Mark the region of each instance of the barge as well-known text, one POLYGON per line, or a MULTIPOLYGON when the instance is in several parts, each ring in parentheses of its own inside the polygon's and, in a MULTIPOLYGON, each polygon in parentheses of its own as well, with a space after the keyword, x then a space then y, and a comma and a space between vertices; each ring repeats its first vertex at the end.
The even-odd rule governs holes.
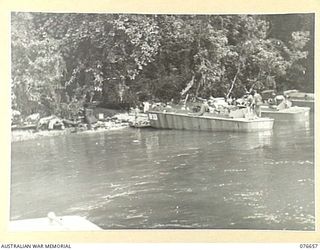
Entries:
POLYGON ((313 93, 300 92, 296 90, 286 90, 288 91, 284 91, 284 94, 288 96, 289 96, 291 101, 294 106, 305 107, 309 107, 311 112, 315 111, 314 110, 315 97, 313 93))
POLYGON ((293 105, 295 106, 302 107, 306 107, 310 108, 310 111, 313 112, 314 110, 314 100, 309 100, 295 99, 291 99, 293 105))
POLYGON ((149 111, 148 115, 150 122, 150 126, 154 128, 163 129, 174 129, 187 130, 210 131, 219 131, 242 132, 250 132, 265 131, 272 130, 274 122, 274 119, 270 118, 257 118, 253 119, 245 118, 240 118, 218 117, 209 113, 205 113, 201 116, 196 114, 188 113, 182 113, 159 111, 149 111))
POLYGON ((308 107, 296 107, 296 106, 280 110, 275 109, 268 106, 261 106, 261 116, 264 117, 268 117, 273 118, 276 122, 279 121, 307 121, 309 120, 310 108, 308 107))

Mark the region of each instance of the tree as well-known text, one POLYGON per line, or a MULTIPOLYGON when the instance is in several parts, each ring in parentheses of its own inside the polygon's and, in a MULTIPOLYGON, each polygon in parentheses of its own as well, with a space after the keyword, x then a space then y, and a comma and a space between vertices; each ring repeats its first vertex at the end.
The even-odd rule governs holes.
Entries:
POLYGON ((77 92, 71 93, 74 89, 81 89, 77 93, 81 95, 85 95, 89 92, 96 91, 103 91, 105 96, 112 101, 123 101, 123 93, 127 88, 127 82, 134 79, 144 67, 152 60, 157 51, 159 45, 158 38, 158 31, 154 21, 154 17, 149 15, 134 15, 76 14, 62 15, 62 18, 57 19, 55 14, 48 14, 45 19, 40 19, 40 26, 49 34, 62 40, 63 51, 64 57, 68 65, 66 86, 67 86, 71 95, 77 92))
POLYGON ((303 91, 307 91, 314 92, 314 28, 315 18, 314 14, 286 14, 284 15, 271 15, 259 16, 262 18, 269 21, 271 27, 270 28, 268 34, 268 38, 272 38, 279 39, 288 46, 291 46, 290 41, 292 42, 293 40, 292 34, 298 32, 304 32, 309 38, 305 45, 304 44, 303 50, 307 52, 307 56, 295 61, 286 75, 286 76, 280 80, 284 84, 283 88, 292 89, 296 88, 303 91))
MULTIPOLYGON (((28 114, 36 110, 44 112, 51 112, 43 106, 43 99, 49 100, 50 105, 57 105, 59 101, 56 91, 59 87, 65 68, 65 64, 61 54, 59 51, 61 44, 58 40, 45 36, 41 39, 37 39, 37 32, 33 24, 33 16, 27 13, 12 13, 12 91, 13 107, 22 111, 23 113, 28 114)), ((55 107, 48 108, 54 111, 55 107)))
POLYGON ((272 16, 250 15, 154 15, 61 13, 12 13, 12 72, 13 100, 19 109, 28 113, 25 102, 33 101, 37 107, 47 107, 48 113, 62 113, 60 102, 71 103, 97 100, 115 104, 128 103, 133 104, 146 99, 158 99, 164 101, 179 100, 187 94, 191 97, 207 97, 212 96, 237 97, 254 88, 275 88, 282 90, 302 85, 296 84, 296 79, 303 79, 308 71, 307 65, 313 33, 309 31, 313 20, 303 15, 294 15, 300 20, 304 20, 298 30, 291 30, 283 34, 275 29, 281 20, 289 20, 287 15, 272 16))

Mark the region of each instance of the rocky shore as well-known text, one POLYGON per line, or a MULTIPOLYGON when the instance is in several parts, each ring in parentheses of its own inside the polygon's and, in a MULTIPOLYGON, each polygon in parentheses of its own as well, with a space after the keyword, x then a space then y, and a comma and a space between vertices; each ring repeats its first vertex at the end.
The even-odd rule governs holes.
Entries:
POLYGON ((11 131, 11 142, 24 141, 33 139, 37 139, 45 137, 51 137, 63 135, 66 135, 74 133, 95 133, 108 131, 117 130, 129 127, 129 123, 122 123, 120 124, 116 124, 112 126, 103 128, 99 128, 90 130, 77 130, 73 128, 66 128, 63 130, 44 130, 40 131, 30 130, 17 130, 11 131))
MULTIPOLYGON (((94 133, 103 132, 122 129, 128 127, 132 124, 137 120, 137 115, 130 113, 119 113, 105 119, 95 121, 94 123, 89 126, 85 123, 81 123, 76 126, 68 126, 56 129, 34 129, 36 128, 28 129, 13 129, 12 127, 11 134, 11 142, 24 141, 26 140, 37 139, 45 137, 51 137, 55 136, 66 135, 74 133, 94 133)), ((143 114, 138 114, 138 121, 145 121, 147 116, 143 114)))

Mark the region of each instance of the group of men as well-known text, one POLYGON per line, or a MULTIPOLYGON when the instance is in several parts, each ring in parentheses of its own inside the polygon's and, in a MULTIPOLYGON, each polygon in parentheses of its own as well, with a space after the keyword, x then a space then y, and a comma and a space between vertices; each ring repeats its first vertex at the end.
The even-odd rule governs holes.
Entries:
POLYGON ((280 95, 276 95, 274 94, 272 98, 269 98, 267 102, 268 102, 269 107, 278 110, 282 110, 288 108, 290 108, 292 105, 292 103, 290 99, 290 96, 286 95, 287 96, 280 95))
MULTIPOLYGON (((245 104, 246 102, 246 107, 258 117, 261 117, 261 105, 263 104, 263 100, 261 95, 255 90, 253 90, 246 96, 245 100, 246 98, 245 104)), ((199 115, 203 115, 205 112, 209 112, 210 108, 208 101, 205 99, 204 99, 200 109, 199 115)))
POLYGON ((249 107, 257 117, 261 117, 261 105, 263 105, 263 101, 262 97, 256 90, 252 90, 248 96, 247 101, 248 101, 248 105, 249 107))
MULTIPOLYGON (((247 108, 249 113, 250 113, 257 117, 261 117, 261 107, 264 103, 262 96, 255 90, 250 91, 245 97, 241 99, 242 103, 239 104, 235 99, 230 103, 228 102, 229 105, 238 106, 238 107, 247 108)), ((289 96, 277 95, 273 94, 275 95, 267 101, 266 105, 268 104, 269 107, 276 110, 281 110, 289 108, 292 106, 292 103, 289 96)), ((210 103, 205 99, 201 99, 203 100, 203 102, 200 109, 199 115, 203 115, 205 112, 209 112, 210 110, 210 103)))

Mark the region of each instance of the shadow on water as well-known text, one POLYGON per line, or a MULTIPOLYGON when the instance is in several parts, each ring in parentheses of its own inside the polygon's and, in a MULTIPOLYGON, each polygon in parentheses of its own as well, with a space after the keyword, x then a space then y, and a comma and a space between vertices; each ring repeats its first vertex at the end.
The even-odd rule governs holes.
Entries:
POLYGON ((273 131, 253 133, 216 133, 192 131, 142 129, 127 129, 105 133, 73 135, 21 142, 12 144, 11 219, 43 217, 51 210, 60 215, 78 215, 83 216, 105 229, 140 228, 167 228, 260 229, 314 230, 314 155, 313 120, 308 123, 276 123, 273 131))

